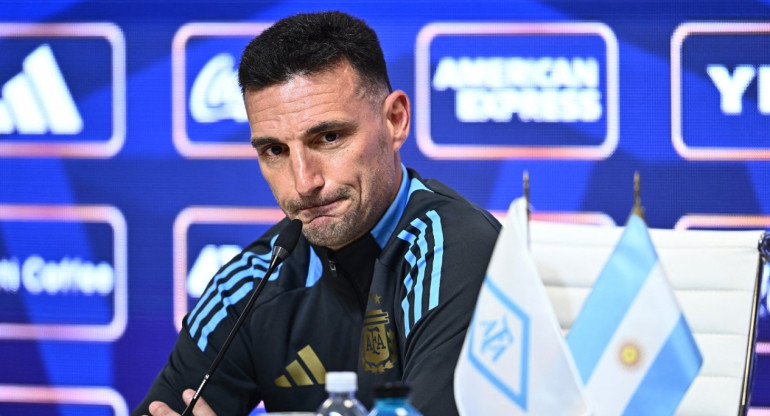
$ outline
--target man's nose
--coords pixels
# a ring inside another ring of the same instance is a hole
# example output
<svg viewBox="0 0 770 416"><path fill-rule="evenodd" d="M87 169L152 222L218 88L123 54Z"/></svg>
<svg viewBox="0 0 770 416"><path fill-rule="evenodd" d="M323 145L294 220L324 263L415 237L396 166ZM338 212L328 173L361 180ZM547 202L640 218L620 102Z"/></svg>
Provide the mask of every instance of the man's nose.
<svg viewBox="0 0 770 416"><path fill-rule="evenodd" d="M292 172L294 176L295 189L300 196L310 196L324 185L324 181L322 173L322 168L319 160L309 151L302 149L291 151L291 158Z"/></svg>

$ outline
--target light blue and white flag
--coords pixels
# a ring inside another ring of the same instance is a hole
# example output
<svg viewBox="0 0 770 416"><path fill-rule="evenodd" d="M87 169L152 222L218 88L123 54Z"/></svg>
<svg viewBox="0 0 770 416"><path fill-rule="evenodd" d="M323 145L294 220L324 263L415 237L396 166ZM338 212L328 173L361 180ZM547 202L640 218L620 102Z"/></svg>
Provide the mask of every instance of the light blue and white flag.
<svg viewBox="0 0 770 416"><path fill-rule="evenodd" d="M507 219L499 236L455 372L454 390L459 412L463 415L504 415L509 416L528 415L567 416L588 414L579 379L552 307L527 246L527 226L526 203L522 198L511 203Z"/></svg>
<svg viewBox="0 0 770 416"><path fill-rule="evenodd" d="M632 215L618 243L585 302L567 337L567 341L582 379L591 405L597 416L635 415L656 416L672 415L700 369L702 358L688 325L678 305L672 289L661 267L645 224L641 218Z"/></svg>

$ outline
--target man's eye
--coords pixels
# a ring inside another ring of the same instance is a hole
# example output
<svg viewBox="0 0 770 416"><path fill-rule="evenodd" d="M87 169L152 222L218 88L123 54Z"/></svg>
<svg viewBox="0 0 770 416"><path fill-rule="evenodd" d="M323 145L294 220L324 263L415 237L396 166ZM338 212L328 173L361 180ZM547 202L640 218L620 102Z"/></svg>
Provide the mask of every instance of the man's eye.
<svg viewBox="0 0 770 416"><path fill-rule="evenodd" d="M265 153L269 156L275 156L279 155L283 152L283 148L280 146L275 145L277 146L270 146L265 149Z"/></svg>
<svg viewBox="0 0 770 416"><path fill-rule="evenodd" d="M324 133L322 137L325 142L329 143L334 142L339 138L339 134L335 132L326 132L328 133Z"/></svg>

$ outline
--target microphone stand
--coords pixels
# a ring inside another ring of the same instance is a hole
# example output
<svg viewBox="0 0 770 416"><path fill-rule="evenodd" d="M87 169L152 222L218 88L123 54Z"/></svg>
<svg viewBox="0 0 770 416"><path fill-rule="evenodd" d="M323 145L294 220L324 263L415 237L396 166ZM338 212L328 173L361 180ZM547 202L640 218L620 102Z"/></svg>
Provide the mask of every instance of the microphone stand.
<svg viewBox="0 0 770 416"><path fill-rule="evenodd" d="M208 382L213 375L227 350L232 342L238 330L245 320L250 310L272 274L278 266L293 250L299 236L302 224L300 220L292 220L279 237L274 247L271 259L270 265L249 299L245 307L208 370L190 402L185 409L181 416L191 416L193 408L199 399ZM287 237L280 241L284 234Z"/></svg>

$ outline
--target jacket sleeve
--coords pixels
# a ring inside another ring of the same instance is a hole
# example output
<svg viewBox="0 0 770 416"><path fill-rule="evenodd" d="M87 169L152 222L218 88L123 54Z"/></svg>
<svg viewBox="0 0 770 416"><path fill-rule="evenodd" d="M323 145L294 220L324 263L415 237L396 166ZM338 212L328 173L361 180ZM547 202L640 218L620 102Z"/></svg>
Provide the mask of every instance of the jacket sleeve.
<svg viewBox="0 0 770 416"><path fill-rule="evenodd" d="M404 331L408 329L404 359L404 380L412 386L411 401L425 416L456 415L457 411L454 399L453 384L455 367L497 237L501 225L486 212L472 206L466 206L459 210L438 209L416 220L415 235L423 235L424 243L415 241L407 257L423 256L424 261L415 260L405 279L411 282L411 292L408 284L403 285L406 289L405 297L410 304L404 318ZM423 281L421 289L417 288L419 279Z"/></svg>
<svg viewBox="0 0 770 416"><path fill-rule="evenodd" d="M181 395L186 388L197 389L248 301L255 280L251 270L259 270L265 258L269 258L271 238L281 226L280 222L221 269L212 279L191 313L185 316L180 334L166 364L155 379L143 401L133 412L132 416L149 414L148 407L152 401L162 401L181 414L185 407ZM251 338L246 332L248 325L244 325L239 331L207 385L202 396L218 415L246 415L260 402L261 394L255 379L252 356Z"/></svg>
<svg viewBox="0 0 770 416"><path fill-rule="evenodd" d="M183 391L188 388L197 389L214 359L229 331L216 330L213 334L217 339L215 347L212 340L205 351L201 351L190 335L186 321L167 363L156 378L143 401L133 412L132 416L149 414L148 407L152 401L162 401L181 414L185 407L181 397ZM218 415L246 415L259 403L260 397L259 390L249 370L250 366L242 365L249 362L248 347L244 342L242 336L236 336L218 368L207 384L202 396ZM237 320L236 316L228 320L228 329Z"/></svg>

